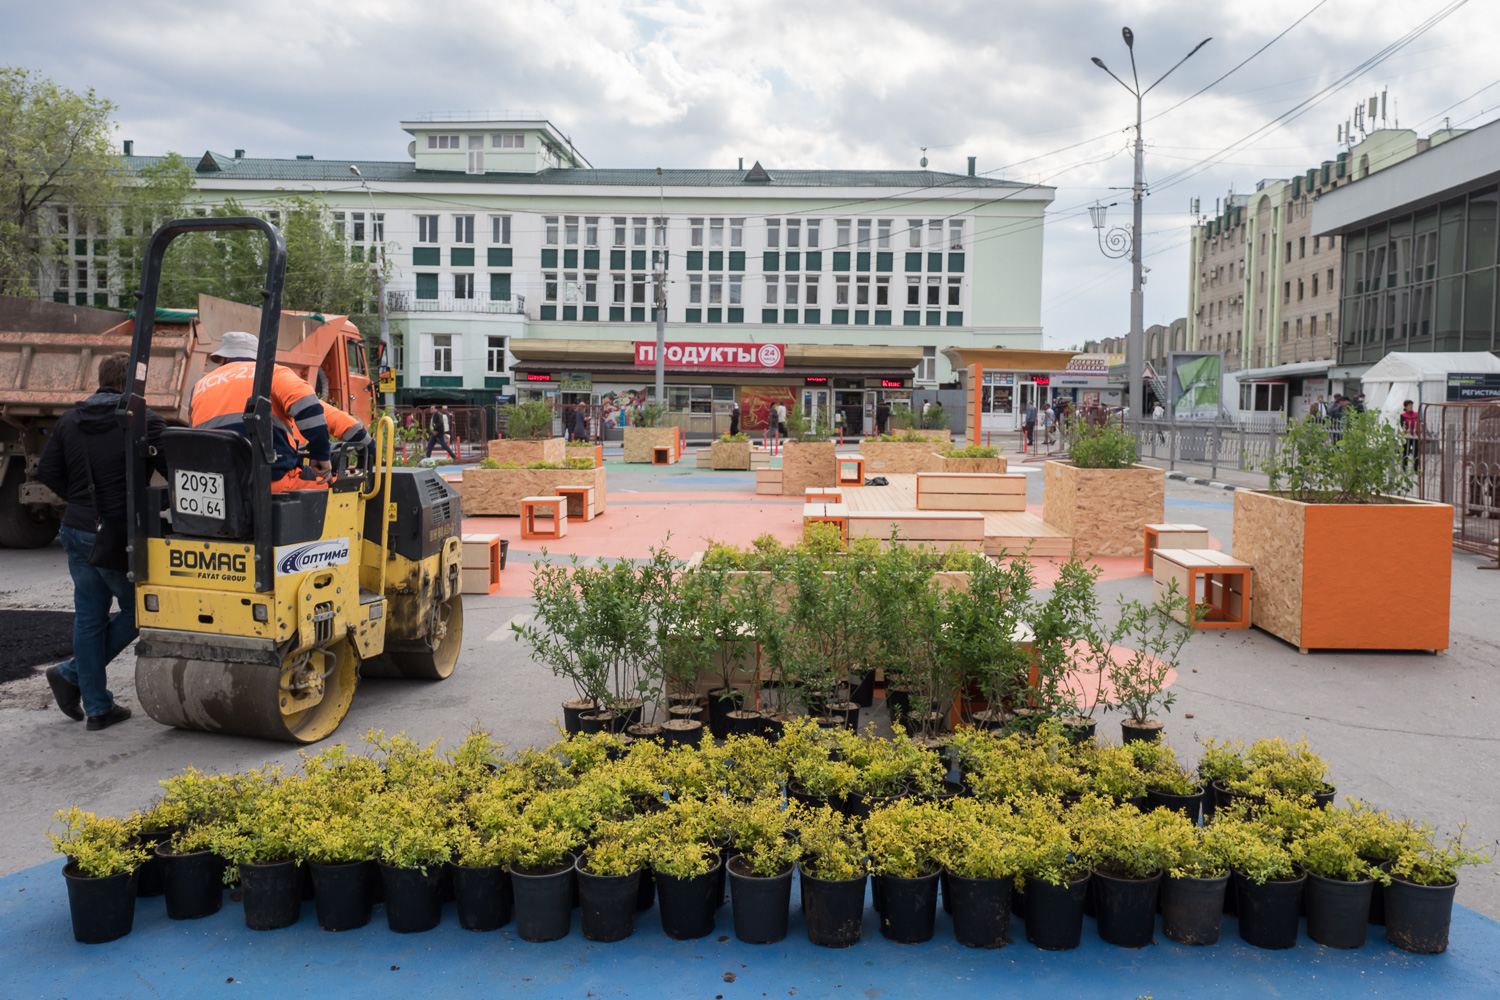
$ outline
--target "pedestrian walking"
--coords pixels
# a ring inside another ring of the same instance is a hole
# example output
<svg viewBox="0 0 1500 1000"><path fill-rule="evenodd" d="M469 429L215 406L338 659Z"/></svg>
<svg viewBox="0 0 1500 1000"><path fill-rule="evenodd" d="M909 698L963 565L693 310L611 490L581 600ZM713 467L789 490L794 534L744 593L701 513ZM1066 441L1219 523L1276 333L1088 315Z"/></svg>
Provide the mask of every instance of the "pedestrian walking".
<svg viewBox="0 0 1500 1000"><path fill-rule="evenodd" d="M1419 450L1420 436L1420 416L1414 409L1414 401L1408 399L1403 402L1403 409L1399 415L1401 426L1406 435L1403 445L1402 470L1406 471L1409 460L1413 470L1420 472L1420 454Z"/></svg>
<svg viewBox="0 0 1500 1000"><path fill-rule="evenodd" d="M1028 403L1024 410L1023 417L1025 443L1028 448L1034 446L1034 436L1037 419L1037 410L1034 403Z"/></svg>
<svg viewBox="0 0 1500 1000"><path fill-rule="evenodd" d="M445 405L434 412L429 425L430 436L425 449L425 457L431 457L435 449L442 448L452 460L457 461L458 457L449 446L448 439L452 424Z"/></svg>
<svg viewBox="0 0 1500 1000"><path fill-rule="evenodd" d="M1045 444L1051 446L1054 441L1054 433L1057 423L1057 417L1055 404L1050 404L1043 410L1044 438Z"/></svg>
<svg viewBox="0 0 1500 1000"><path fill-rule="evenodd" d="M885 435L889 433L888 426L891 409L888 402L882 401L876 406L876 427L878 435Z"/></svg>
<svg viewBox="0 0 1500 1000"><path fill-rule="evenodd" d="M787 433L786 424L787 409L784 403L777 403L774 410L777 427L778 436L785 437Z"/></svg>
<svg viewBox="0 0 1500 1000"><path fill-rule="evenodd" d="M733 402L730 413L730 424L729 433L732 438L739 433L740 421L740 406L738 402Z"/></svg>
<svg viewBox="0 0 1500 1000"><path fill-rule="evenodd" d="M94 732L130 718L131 710L117 703L107 685L107 665L137 637L133 587L127 576L126 545L128 541L126 486L127 440L116 416L128 369L128 355L120 353L104 356L99 365L97 391L61 416L50 434L37 470L40 481L67 502L59 534L74 586L73 657L45 670L45 676L60 710L74 721L87 720L86 728ZM147 442L158 445L165 423L157 413L147 409Z"/></svg>

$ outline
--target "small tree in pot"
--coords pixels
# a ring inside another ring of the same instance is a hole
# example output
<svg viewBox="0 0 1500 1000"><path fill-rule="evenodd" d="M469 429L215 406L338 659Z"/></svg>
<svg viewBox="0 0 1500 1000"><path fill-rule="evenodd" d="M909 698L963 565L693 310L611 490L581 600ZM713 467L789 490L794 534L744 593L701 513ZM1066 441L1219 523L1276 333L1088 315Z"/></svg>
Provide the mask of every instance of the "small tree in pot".
<svg viewBox="0 0 1500 1000"><path fill-rule="evenodd" d="M956 669L963 694L976 694L987 706L980 712L973 711L971 699L964 696L961 706L964 721L997 729L1006 721L1007 707L1016 703L1027 686L1033 655L1027 642L1029 594L1035 583L1030 560L1018 558L1007 563L981 558L972 564L966 589L955 588L944 595L943 608L944 620L938 634L941 656Z"/></svg>
<svg viewBox="0 0 1500 1000"><path fill-rule="evenodd" d="M136 895L135 872L148 858L147 851L141 847L132 822L109 817L102 818L75 807L57 812L52 821L61 825L63 832L46 834L53 850L69 858L63 872L67 882L70 912L75 940L86 944L107 942L128 934L132 928Z"/></svg>
<svg viewBox="0 0 1500 1000"><path fill-rule="evenodd" d="M1152 714L1158 708L1170 712L1176 694L1164 688L1168 675L1177 669L1183 647L1193 635L1196 616L1186 597L1178 593L1174 585L1151 603L1121 600L1119 621L1099 645L1108 661L1107 675L1114 694L1112 707L1126 713L1122 728L1125 741L1158 739L1165 725ZM1129 654L1117 657L1117 651Z"/></svg>

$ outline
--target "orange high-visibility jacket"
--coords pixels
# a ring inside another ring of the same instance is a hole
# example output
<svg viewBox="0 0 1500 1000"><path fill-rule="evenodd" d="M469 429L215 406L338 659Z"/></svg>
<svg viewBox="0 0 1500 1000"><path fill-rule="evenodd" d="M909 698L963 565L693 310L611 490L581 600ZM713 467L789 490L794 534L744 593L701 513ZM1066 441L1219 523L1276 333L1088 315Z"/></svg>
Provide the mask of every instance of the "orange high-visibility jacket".
<svg viewBox="0 0 1500 1000"><path fill-rule="evenodd" d="M271 390L274 440L277 458L272 468L274 480L295 468L298 443L305 441L309 454L314 460L327 461L331 453L328 422L324 405L310 386L290 369L279 364L274 367ZM190 403L190 415L193 426L229 430L245 435L244 412L252 391L255 363L250 360L236 360L227 363L202 377L194 387Z"/></svg>

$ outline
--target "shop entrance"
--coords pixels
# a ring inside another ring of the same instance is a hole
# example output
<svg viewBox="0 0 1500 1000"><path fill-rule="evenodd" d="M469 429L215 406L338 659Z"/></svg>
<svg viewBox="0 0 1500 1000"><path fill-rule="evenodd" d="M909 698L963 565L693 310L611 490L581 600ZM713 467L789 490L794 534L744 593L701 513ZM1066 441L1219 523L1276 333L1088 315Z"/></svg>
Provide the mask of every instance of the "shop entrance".
<svg viewBox="0 0 1500 1000"><path fill-rule="evenodd" d="M811 424L817 424L822 418L832 425L832 414L830 410L830 390L823 388L804 388L802 394L802 408L803 414Z"/></svg>

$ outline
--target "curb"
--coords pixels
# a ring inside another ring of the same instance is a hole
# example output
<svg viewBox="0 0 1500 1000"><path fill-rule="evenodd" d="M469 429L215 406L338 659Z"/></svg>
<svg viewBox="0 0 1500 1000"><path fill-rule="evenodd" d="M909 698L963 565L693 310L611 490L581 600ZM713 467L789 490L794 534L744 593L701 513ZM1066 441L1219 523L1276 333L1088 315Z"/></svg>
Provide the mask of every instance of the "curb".
<svg viewBox="0 0 1500 1000"><path fill-rule="evenodd" d="M1190 477L1184 473L1169 470L1166 474L1166 478L1220 489L1232 492L1242 488L1237 486L1203 478Z"/></svg>

